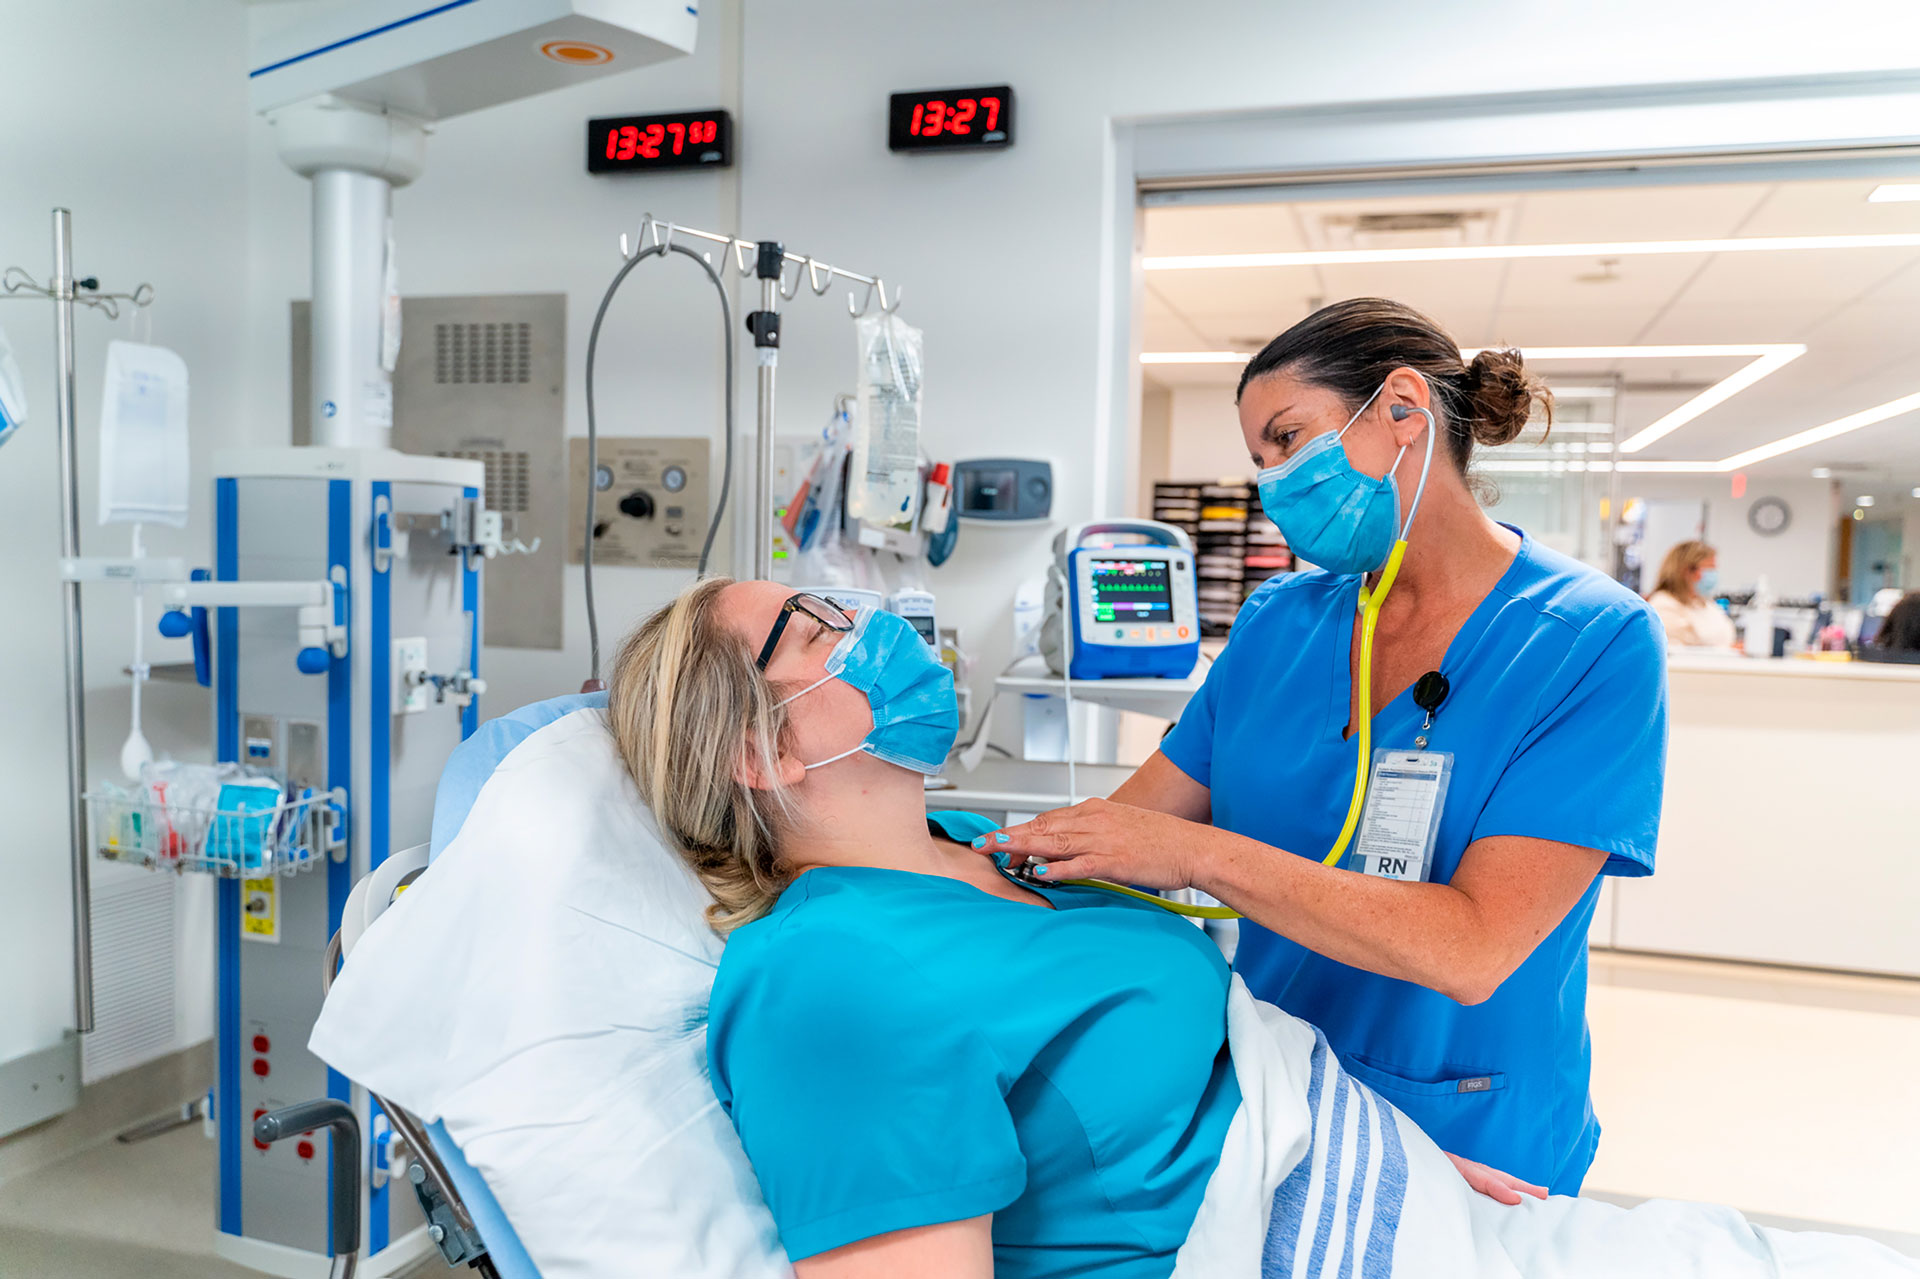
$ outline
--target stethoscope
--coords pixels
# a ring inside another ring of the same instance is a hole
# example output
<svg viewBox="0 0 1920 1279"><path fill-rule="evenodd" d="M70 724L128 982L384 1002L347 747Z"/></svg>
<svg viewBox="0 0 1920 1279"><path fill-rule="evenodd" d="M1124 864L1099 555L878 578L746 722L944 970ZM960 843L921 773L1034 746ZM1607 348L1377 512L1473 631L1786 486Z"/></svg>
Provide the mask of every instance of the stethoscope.
<svg viewBox="0 0 1920 1279"><path fill-rule="evenodd" d="M1363 576L1359 596L1362 613L1361 649L1356 689L1356 754L1352 794L1342 829L1322 864L1333 866L1343 857L1355 833L1364 809L1370 771L1372 646L1380 610L1396 579L1407 547L1407 540L1431 472L1436 426L1432 412L1424 407L1395 404L1390 407L1391 420L1401 421L1416 413L1426 418L1426 443L1422 471L1414 498L1376 584L1369 590ZM1050 881L1033 875L1033 861L1013 870L1002 866L1003 873L1029 886L1067 885L1098 888L1139 899L1181 916L1216 919L1241 918L1240 913L1224 906L1211 907L1173 901L1123 885L1100 879ZM1425 749L1435 715L1449 692L1448 680L1440 671L1430 671L1415 684L1414 699L1426 717L1415 747ZM1389 473L1397 469L1409 445L1401 448Z"/></svg>

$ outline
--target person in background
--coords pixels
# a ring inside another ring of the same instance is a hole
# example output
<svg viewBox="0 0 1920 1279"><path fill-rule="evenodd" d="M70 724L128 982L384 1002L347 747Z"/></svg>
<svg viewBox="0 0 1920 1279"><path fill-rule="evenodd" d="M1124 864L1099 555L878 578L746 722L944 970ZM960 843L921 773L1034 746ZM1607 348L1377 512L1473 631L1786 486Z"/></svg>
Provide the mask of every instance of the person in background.
<svg viewBox="0 0 1920 1279"><path fill-rule="evenodd" d="M1888 614L1874 639L1875 646L1880 649L1900 653L1920 655L1920 591L1914 591L1904 595Z"/></svg>
<svg viewBox="0 0 1920 1279"><path fill-rule="evenodd" d="M1673 546L1664 558L1654 591L1647 598L1664 627L1671 646L1729 648L1735 643L1735 627L1725 611L1713 601L1717 585L1717 556L1713 546L1693 539Z"/></svg>

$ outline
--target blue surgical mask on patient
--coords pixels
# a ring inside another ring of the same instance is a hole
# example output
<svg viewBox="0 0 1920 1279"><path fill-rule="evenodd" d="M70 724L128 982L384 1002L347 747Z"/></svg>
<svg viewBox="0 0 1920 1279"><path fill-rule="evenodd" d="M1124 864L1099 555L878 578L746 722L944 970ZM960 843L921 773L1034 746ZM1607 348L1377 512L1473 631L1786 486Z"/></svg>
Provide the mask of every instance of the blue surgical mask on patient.
<svg viewBox="0 0 1920 1279"><path fill-rule="evenodd" d="M1339 431L1323 433L1302 446L1300 451L1280 465L1262 469L1256 477L1263 509L1278 527L1295 555L1332 573L1346 575L1370 572L1383 567L1398 535L1404 536L1400 521L1400 494L1393 474L1406 450L1403 445L1387 475L1375 479L1352 466L1341 439L1384 389L1384 382Z"/></svg>
<svg viewBox="0 0 1920 1279"><path fill-rule="evenodd" d="M858 746L805 766L809 771L863 751L901 767L929 775L939 774L959 732L959 716L952 675L909 622L896 614L868 607L857 612L853 628L835 645L826 662L827 676L779 702L783 706L837 678L867 695L874 726Z"/></svg>
<svg viewBox="0 0 1920 1279"><path fill-rule="evenodd" d="M1716 595L1719 582L1719 576L1716 568L1703 569L1696 585L1697 594L1704 599L1711 599Z"/></svg>

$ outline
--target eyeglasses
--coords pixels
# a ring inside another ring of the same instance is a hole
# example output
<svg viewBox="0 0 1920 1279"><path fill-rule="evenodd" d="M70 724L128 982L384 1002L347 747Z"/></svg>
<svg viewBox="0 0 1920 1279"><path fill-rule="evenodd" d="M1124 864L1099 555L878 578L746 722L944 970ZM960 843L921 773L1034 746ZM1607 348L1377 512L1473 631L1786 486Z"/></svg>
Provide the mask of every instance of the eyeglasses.
<svg viewBox="0 0 1920 1279"><path fill-rule="evenodd" d="M798 613L817 622L825 629L837 633L846 633L853 629L854 624L845 611L822 597L806 593L797 593L784 602L755 662L756 670L765 671L790 620Z"/></svg>

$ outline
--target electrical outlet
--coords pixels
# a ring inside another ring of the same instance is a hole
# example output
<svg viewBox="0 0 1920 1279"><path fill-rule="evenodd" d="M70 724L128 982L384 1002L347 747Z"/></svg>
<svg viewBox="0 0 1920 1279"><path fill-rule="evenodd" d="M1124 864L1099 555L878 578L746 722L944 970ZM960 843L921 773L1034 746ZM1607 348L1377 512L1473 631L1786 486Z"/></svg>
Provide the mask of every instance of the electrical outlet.
<svg viewBox="0 0 1920 1279"><path fill-rule="evenodd" d="M428 671L427 641L423 636L394 639L392 665L395 680L393 713L397 715L417 713L427 710L432 702L432 688L424 679Z"/></svg>

